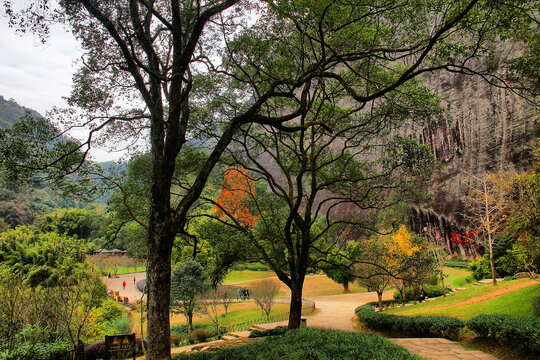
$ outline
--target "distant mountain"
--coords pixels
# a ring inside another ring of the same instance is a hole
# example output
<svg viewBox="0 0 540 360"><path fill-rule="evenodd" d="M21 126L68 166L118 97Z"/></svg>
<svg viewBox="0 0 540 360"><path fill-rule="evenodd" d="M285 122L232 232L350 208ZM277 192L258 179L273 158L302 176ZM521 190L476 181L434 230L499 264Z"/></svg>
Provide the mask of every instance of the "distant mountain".
<svg viewBox="0 0 540 360"><path fill-rule="evenodd" d="M26 111L28 111L35 116L43 117L38 112L32 109L19 105L15 100L11 99L7 100L0 94L0 128L7 128L25 114Z"/></svg>

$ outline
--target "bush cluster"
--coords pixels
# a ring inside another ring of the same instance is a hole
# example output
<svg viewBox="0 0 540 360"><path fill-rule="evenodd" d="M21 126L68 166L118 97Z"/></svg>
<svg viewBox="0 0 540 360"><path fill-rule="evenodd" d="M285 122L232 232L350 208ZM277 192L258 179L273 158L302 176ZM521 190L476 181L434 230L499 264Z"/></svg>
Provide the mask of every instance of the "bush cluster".
<svg viewBox="0 0 540 360"><path fill-rule="evenodd" d="M205 359L212 360L224 359L231 360L250 360L254 359L263 360L288 359L329 359L352 360L392 359L394 360L417 359L402 348L393 344L381 337L370 334L352 333L342 331L311 328L302 328L287 332L281 336L270 336L258 342L251 343L245 346L225 349L214 352L208 351L186 354L174 354L172 358L176 360L186 359L193 360L201 360Z"/></svg>
<svg viewBox="0 0 540 360"><path fill-rule="evenodd" d="M429 298L443 296L443 288L440 286L431 285L427 285L423 287L423 288ZM406 288L405 293L406 300L411 301L419 300L418 299L421 289ZM398 290L393 294L394 300L402 300L402 292ZM452 289L446 288L446 294Z"/></svg>
<svg viewBox="0 0 540 360"><path fill-rule="evenodd" d="M480 315L475 317L467 322L467 327L482 338L495 341L511 347L518 348L533 354L540 354L540 319L535 317L522 317L500 314L491 314L489 315Z"/></svg>
<svg viewBox="0 0 540 360"><path fill-rule="evenodd" d="M252 330L249 336L249 338L253 338L264 337L269 336L282 335L288 330L287 327L281 326L273 329L265 330Z"/></svg>
<svg viewBox="0 0 540 360"><path fill-rule="evenodd" d="M69 346L66 342L60 341L49 343L23 343L18 345L15 349L8 351L0 352L0 359L7 360L61 360L68 359Z"/></svg>
<svg viewBox="0 0 540 360"><path fill-rule="evenodd" d="M394 333L405 334L408 336L429 337L444 337L454 340L458 338L461 330L465 327L465 323L461 320L455 318L443 316L417 316L411 317L405 316L389 315L375 312L372 306L368 304L357 308L355 312L359 319L371 328L378 330L387 331Z"/></svg>
<svg viewBox="0 0 540 360"><path fill-rule="evenodd" d="M209 333L209 338L217 336L216 327L210 324L193 324L193 332L197 330L204 330ZM182 324L178 325L171 326L171 334L178 334L187 336L188 332L188 328L187 324ZM227 331L225 327L220 326L219 331L220 329L220 334L223 334Z"/></svg>

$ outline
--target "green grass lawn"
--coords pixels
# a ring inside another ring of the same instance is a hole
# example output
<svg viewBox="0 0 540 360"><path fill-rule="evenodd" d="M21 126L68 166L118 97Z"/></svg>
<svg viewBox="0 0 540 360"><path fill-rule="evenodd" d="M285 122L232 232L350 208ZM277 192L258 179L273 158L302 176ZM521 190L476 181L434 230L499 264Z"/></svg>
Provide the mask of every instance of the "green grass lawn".
<svg viewBox="0 0 540 360"><path fill-rule="evenodd" d="M118 271L117 274L118 275L129 273L140 272L146 271L146 267L143 265L139 265L141 266L120 266Z"/></svg>
<svg viewBox="0 0 540 360"><path fill-rule="evenodd" d="M445 279L445 285L449 286L452 288L461 288L469 286L476 281L472 275L472 272L466 269L460 268L449 267L445 267L444 272L447 276Z"/></svg>
<svg viewBox="0 0 540 360"><path fill-rule="evenodd" d="M256 308L254 303L252 309L247 309L235 310L234 303L229 310L227 315L223 314L220 317L220 323L224 326L256 320L266 316L262 313L260 309ZM274 304L274 305L270 314L272 316L285 313L289 311L289 304Z"/></svg>
<svg viewBox="0 0 540 360"><path fill-rule="evenodd" d="M472 287L450 295L445 298L439 298L435 300L407 307L401 307L385 311L385 313L391 313L414 316L419 315L443 315L455 317L466 320L481 314L504 314L526 316L533 315L532 304L532 299L537 296L540 289L540 284L534 284L511 292L503 295L477 302L473 302L475 298L486 296L495 291L520 283L530 281L530 279L522 279L518 280L506 281L500 283L496 288L490 283ZM472 302L467 304L468 301Z"/></svg>
<svg viewBox="0 0 540 360"><path fill-rule="evenodd" d="M240 302L231 304L226 315L223 313L219 316L220 325L224 326L251 321L258 319L265 316L258 307L257 308L254 302ZM289 311L289 304L275 303L270 314L272 316ZM201 313L197 313L193 320L194 324L209 324L211 323L207 316ZM186 323L185 317L181 315L172 316L171 325L177 325ZM220 307L220 311L224 312L223 307Z"/></svg>
<svg viewBox="0 0 540 360"><path fill-rule="evenodd" d="M275 276L274 272L266 271L259 271L243 270L239 271L235 270L229 272L224 280L223 284L232 284L267 278Z"/></svg>

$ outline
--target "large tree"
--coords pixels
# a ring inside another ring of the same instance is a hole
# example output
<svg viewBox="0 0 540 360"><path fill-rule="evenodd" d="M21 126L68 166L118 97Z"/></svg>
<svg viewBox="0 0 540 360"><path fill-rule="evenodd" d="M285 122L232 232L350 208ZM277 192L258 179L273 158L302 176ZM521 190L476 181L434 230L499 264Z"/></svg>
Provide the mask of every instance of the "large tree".
<svg viewBox="0 0 540 360"><path fill-rule="evenodd" d="M504 2L472 0L398 1L375 0L341 1L291 1L209 0L204 1L154 0L62 0L54 16L67 22L85 50L81 68L74 78L74 87L68 103L78 111L56 112L58 119L68 126L83 126L90 130L88 139L78 147L63 147L69 155L109 139L123 147L128 139L145 138L151 149L150 199L148 209L148 359L169 359L169 303L172 245L177 234L183 232L189 212L200 196L209 175L237 131L248 124L259 123L287 132L310 128L311 122L288 124L306 113L309 106L307 99L313 86L337 87L348 94L353 107L362 107L400 89L402 85L426 72L444 69L482 75L497 85L506 86L504 77L492 77L487 73L505 65L504 61L475 61L497 50L488 41L515 36L535 38L537 1L509 0ZM171 193L177 157L185 151L187 141L195 137L211 149L194 174L173 197ZM12 25L46 34L51 6L48 0L34 2L18 13L9 0L4 2ZM29 164L35 169L43 169L50 165L64 164L50 158ZM292 326L299 326L299 319L292 322ZM11 167L14 155L7 158ZM515 62L517 69L523 69L519 62ZM331 119L319 119L322 124Z"/></svg>
<svg viewBox="0 0 540 360"><path fill-rule="evenodd" d="M249 193L252 199L251 212L257 211L257 222L252 230L232 213L221 207L230 218L230 224L249 233L262 258L291 290L289 328L297 328L301 315L303 284L308 269L335 261L337 266L343 266L338 252L345 232L358 234L362 229L373 228L372 221L377 212L414 195L417 188L416 180L430 174L435 161L427 147L405 138L389 134L413 116L417 122L428 121L438 111L437 100L420 84L410 83L399 92L385 95L384 100L361 110L341 105L348 95L329 87L314 85L307 98L310 110L295 123L299 129L296 133L285 133L267 125L244 129L234 140L234 146L230 147L229 157L248 171L242 174L260 183L259 193ZM325 124L305 127L306 122Z"/></svg>

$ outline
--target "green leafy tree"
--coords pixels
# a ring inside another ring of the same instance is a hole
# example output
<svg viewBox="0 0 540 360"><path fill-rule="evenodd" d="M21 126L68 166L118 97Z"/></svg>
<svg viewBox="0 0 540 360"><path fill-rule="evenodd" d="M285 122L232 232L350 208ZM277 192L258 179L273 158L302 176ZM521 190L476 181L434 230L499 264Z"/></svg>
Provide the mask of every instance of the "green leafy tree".
<svg viewBox="0 0 540 360"><path fill-rule="evenodd" d="M171 287L171 312L184 315L188 323L188 332L192 330L193 326L192 322L194 313L200 309L201 303L201 298L207 289L206 278L202 267L197 261L187 261L176 267L173 271Z"/></svg>
<svg viewBox="0 0 540 360"><path fill-rule="evenodd" d="M59 18L71 28L85 52L81 69L75 74L73 91L67 102L78 110L58 111L56 115L69 126L86 126L90 131L88 139L79 144L68 141L39 149L34 145L58 136L45 136L20 143L7 132L0 134L0 148L11 155L5 158L16 168L17 159L26 159L27 170L53 169L52 175L82 169L73 162L83 160L89 147L106 138L116 143L146 135L151 148L151 176L147 226L149 259L148 274L148 319L149 359L170 359L169 304L172 247L177 235L184 231L190 210L197 202L212 170L238 130L251 124L263 124L286 131L300 130L292 121L306 114L312 104L307 98L315 84L349 94L353 109L384 101L387 94L399 94L403 85L426 72L444 69L467 74L479 74L496 85L505 86L504 78L492 76L492 71L503 68L508 75L516 73L506 61L477 61L479 57L492 60L498 48L489 41L518 37L522 40L534 39L534 11L538 1L512 0L504 3L464 0L398 3L374 0L352 2L334 1L272 1L257 2L238 0L208 1L203 2L134 0L129 2L80 0L62 1L52 17L49 0L31 2L19 12L12 8L10 0L3 3L12 25L46 36L51 18ZM179 189L172 185L177 168L176 158L183 154L190 139L197 139L211 150L199 163L194 176ZM531 90L516 77L516 88L523 91ZM76 182L66 186L86 186L89 182ZM68 180L64 175L53 178L59 183ZM26 127L25 131L32 134L38 127ZM257 19L255 23L244 20L251 15ZM538 53L524 52L528 60ZM299 327L299 319L293 319L291 326ZM47 133L46 125L36 123Z"/></svg>
<svg viewBox="0 0 540 360"><path fill-rule="evenodd" d="M105 228L107 225L107 218L103 215L91 210L81 209L64 209L45 214L37 218L34 225L42 232L55 232L61 235L65 235L69 237L74 237L91 241L103 237Z"/></svg>
<svg viewBox="0 0 540 360"><path fill-rule="evenodd" d="M367 288L368 291L374 291L377 293L379 304L379 308L382 308L383 295L384 291L391 283L395 279L392 273L388 267L386 248L384 242L377 237L374 236L360 245L356 244L350 244L357 249L350 249L353 255L358 252L360 257L365 259L369 259L369 262L361 262L355 265L353 270L358 279L359 283ZM361 250L357 248L361 246Z"/></svg>
<svg viewBox="0 0 540 360"><path fill-rule="evenodd" d="M229 156L249 171L250 176L260 181L259 192L251 197L252 207L258 210L258 221L253 229L244 226L229 213L229 224L248 233L262 258L291 290L289 328L297 328L301 315L303 281L308 269L320 266L326 268L339 267L339 245L343 233L349 229L360 229L373 227L372 221L378 211L394 204L395 197L381 195L393 191L402 199L415 196L417 180L431 174L434 160L428 148L405 138L387 136L393 127L399 127L413 112L420 122L423 115L426 121L438 108L436 99L417 84L411 84L397 97L389 96L387 102L374 106L369 113L360 113L354 109L339 107L340 93L330 93L324 88L314 88L307 99L317 105L297 122L298 132L289 134L267 127L261 127L245 133L235 139L236 146ZM308 123L315 123L322 119L341 119L333 123L332 132L324 126L303 127ZM420 105L412 95L407 97L406 93L423 93L425 102ZM377 135L380 151L377 155L370 148ZM400 113L397 108L408 110Z"/></svg>

